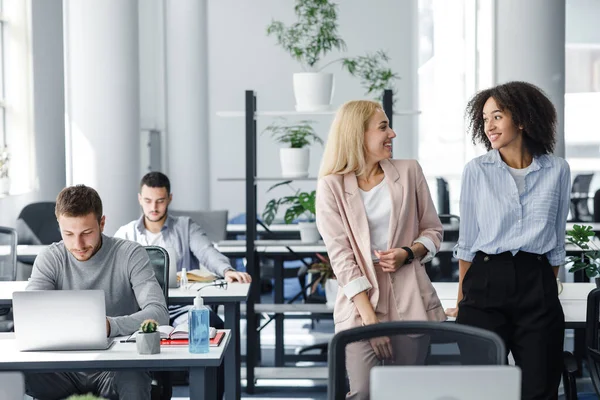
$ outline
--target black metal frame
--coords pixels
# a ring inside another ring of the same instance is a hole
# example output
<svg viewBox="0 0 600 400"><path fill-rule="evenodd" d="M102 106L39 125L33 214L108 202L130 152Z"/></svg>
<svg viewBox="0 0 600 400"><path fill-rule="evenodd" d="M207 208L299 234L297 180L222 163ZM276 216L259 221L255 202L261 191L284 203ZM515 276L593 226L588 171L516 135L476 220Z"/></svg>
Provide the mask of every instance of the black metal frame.
<svg viewBox="0 0 600 400"><path fill-rule="evenodd" d="M342 400L346 397L345 351L347 344L376 337L415 334L426 334L437 335L441 333L454 334L481 340L487 340L495 345L495 354L489 354L495 358L495 365L506 365L506 348L502 339L496 334L490 331L465 325L444 323L431 321L402 321L398 322L389 322L344 330L334 335L329 344L328 365L329 370L328 379L328 400ZM339 373L338 366L344 366L343 373Z"/></svg>
<svg viewBox="0 0 600 400"><path fill-rule="evenodd" d="M250 288L250 292L246 308L247 327L246 384L246 393L253 394L255 390L255 377L254 368L260 356L259 332L257 332L259 325L259 318L256 314L254 304L260 300L260 273L258 255L254 244L257 234L257 191L256 186L257 164L257 130L256 119L257 101L255 92L251 90L245 90L245 134L246 200L246 268L254 283ZM382 106L389 120L389 126L393 128L393 90L385 90L382 99ZM279 329L277 333L283 335L283 324L278 324ZM277 315L275 319L282 319L284 315ZM278 292L276 297L282 297L282 293Z"/></svg>

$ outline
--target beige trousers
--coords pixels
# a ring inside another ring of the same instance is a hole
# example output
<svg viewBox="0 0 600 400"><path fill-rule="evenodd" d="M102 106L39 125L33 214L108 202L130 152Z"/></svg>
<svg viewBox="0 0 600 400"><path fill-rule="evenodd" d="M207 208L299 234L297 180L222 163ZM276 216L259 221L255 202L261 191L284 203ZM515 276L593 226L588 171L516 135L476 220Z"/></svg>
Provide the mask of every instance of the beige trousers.
<svg viewBox="0 0 600 400"><path fill-rule="evenodd" d="M390 337L392 344L394 359L390 360L381 361L377 358L373 349L369 341L361 341L349 344L346 348L346 370L348 375L350 390L345 399L359 400L369 399L370 383L370 371L374 366L381 365L423 365L427 354L429 341L428 336L400 335L394 337ZM396 309L394 295L391 290L386 290L390 297L389 302L389 309L387 315L376 313L381 322L400 321L401 319ZM385 282L391 289L391 283L388 275L388 280L384 279L379 280L380 285Z"/></svg>

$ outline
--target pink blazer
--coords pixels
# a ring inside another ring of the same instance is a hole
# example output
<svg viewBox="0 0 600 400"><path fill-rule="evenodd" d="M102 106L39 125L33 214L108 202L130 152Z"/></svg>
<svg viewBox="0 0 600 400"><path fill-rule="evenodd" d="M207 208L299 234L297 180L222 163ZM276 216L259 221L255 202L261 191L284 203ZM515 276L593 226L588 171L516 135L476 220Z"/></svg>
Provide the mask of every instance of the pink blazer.
<svg viewBox="0 0 600 400"><path fill-rule="evenodd" d="M337 331L360 326L362 321L354 304L345 294L343 288L350 282L362 276L367 278L372 287L367 293L373 308L380 314L387 314L390 306L388 296L380 296L380 286L371 257L371 247L368 223L356 176L353 172L343 175L329 175L319 180L316 201L316 223L325 243L332 266L340 287L334 309L334 320ZM389 249L412 245L415 239L421 236L429 238L438 250L442 237L442 227L421 168L416 160L382 160L380 164L384 172L392 200L389 234ZM446 317L440 301L420 261L415 259L411 264L403 266L391 275L391 283L396 302L395 306L402 320L427 320L444 321Z"/></svg>

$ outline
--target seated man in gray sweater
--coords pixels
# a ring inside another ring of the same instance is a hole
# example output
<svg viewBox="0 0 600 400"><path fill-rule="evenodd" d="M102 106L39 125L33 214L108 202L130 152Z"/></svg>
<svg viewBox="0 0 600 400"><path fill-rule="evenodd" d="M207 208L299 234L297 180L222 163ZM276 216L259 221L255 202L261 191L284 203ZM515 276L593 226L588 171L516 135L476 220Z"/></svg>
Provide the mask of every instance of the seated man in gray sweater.
<svg viewBox="0 0 600 400"><path fill-rule="evenodd" d="M145 249L134 242L108 237L102 234L105 222L100 197L94 189L81 185L64 188L57 197L55 211L63 241L51 245L37 256L27 290L77 290L100 289L105 291L107 337L128 335L137 330L144 319L154 319L160 324L168 324L169 317L164 296L156 279ZM63 399L73 394L93 393L108 399L146 400L150 398L151 380L149 372L125 371L72 373L29 373L25 375L27 394L38 399Z"/></svg>

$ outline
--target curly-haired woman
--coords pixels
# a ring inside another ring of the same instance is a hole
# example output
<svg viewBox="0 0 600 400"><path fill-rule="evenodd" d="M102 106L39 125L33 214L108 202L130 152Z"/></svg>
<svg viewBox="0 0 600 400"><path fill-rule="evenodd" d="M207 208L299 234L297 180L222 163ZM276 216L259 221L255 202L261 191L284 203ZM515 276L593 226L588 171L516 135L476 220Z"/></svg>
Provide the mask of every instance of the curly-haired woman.
<svg viewBox="0 0 600 400"><path fill-rule="evenodd" d="M456 252L459 263L459 288L457 309L446 310L448 315L457 317L456 322L491 330L501 336L522 372L522 399L554 399L560 382L564 331L564 314L558 298L556 275L565 258L565 235L570 193L570 168L565 160L552 155L555 143L556 112L552 103L538 87L524 82L510 82L477 93L469 102L466 111L474 144L483 143L489 152L467 163L463 171L460 201L460 232Z"/></svg>

